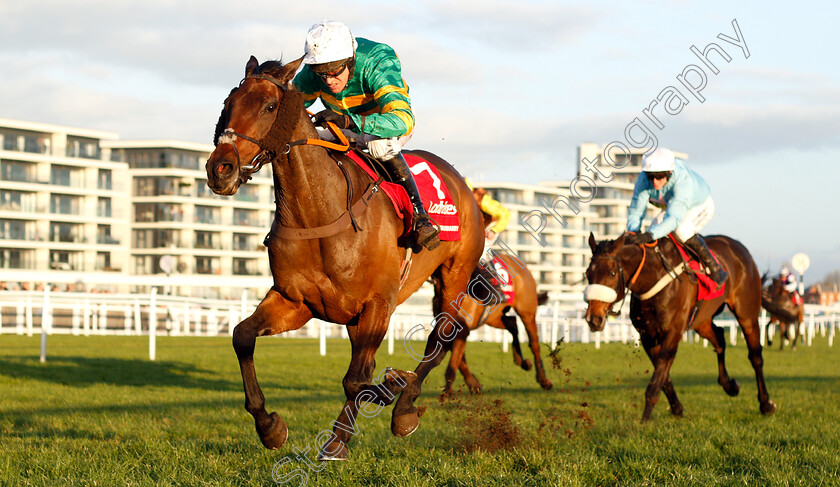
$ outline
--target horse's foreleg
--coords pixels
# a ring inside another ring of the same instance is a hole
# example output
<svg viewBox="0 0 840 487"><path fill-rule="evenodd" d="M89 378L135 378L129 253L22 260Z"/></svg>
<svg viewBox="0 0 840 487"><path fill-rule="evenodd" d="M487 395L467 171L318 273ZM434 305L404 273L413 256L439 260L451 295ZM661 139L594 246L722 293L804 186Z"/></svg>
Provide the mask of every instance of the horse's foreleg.
<svg viewBox="0 0 840 487"><path fill-rule="evenodd" d="M695 329L701 336L709 341L713 348L717 356L719 375L718 381L726 393L731 396L737 396L740 391L740 386L736 379L731 379L726 368L725 361L725 354L726 342L723 329L715 325L711 319L707 322L696 326Z"/></svg>
<svg viewBox="0 0 840 487"><path fill-rule="evenodd" d="M683 413L683 406L679 400L674 388L669 373L665 378L662 384L662 392L664 392L669 403L671 413L675 416L681 417ZM656 339L651 338L646 334L641 334L641 341L644 349L654 367L656 367L658 355L661 349L661 346ZM643 417L643 421L648 421L649 415L647 420ZM653 408L651 405L651 413Z"/></svg>
<svg viewBox="0 0 840 487"><path fill-rule="evenodd" d="M264 446L270 449L277 449L285 444L288 434L287 426L277 413L268 414L265 408L265 399L257 380L253 359L256 337L276 334L302 327L312 315L307 308L288 301L271 289L252 315L235 327L233 335L233 345L239 361L246 399L245 408L254 418L257 432Z"/></svg>
<svg viewBox="0 0 840 487"><path fill-rule="evenodd" d="M322 447L318 460L346 460L348 453L347 445L353 436L359 432L358 423L359 415L366 417L375 417L393 398L394 380L400 381L401 377L391 377L391 384L383 388L371 385L375 366L374 356L386 333L393 308L380 299L367 303L359 316L348 324L347 328L352 350L352 358L346 374L342 382L346 397L346 401L337 420L333 424L333 432Z"/></svg>
<svg viewBox="0 0 840 487"><path fill-rule="evenodd" d="M552 388L553 384L547 377L541 357L540 352L540 344L537 330L536 317L536 313L521 313L520 316L522 319L529 341L529 346L534 356L536 367L536 380L544 390L548 390Z"/></svg>
<svg viewBox="0 0 840 487"><path fill-rule="evenodd" d="M649 354L652 360L654 367L654 371L645 393L645 408L643 414L642 421L645 422L650 420L653 410L659 399L659 395L663 390L664 385L669 381L669 373L675 357L677 348L681 337L680 333L673 331L662 340L658 347L651 347ZM673 399L679 404L673 389L673 384L666 389L673 397ZM672 399L669 394L668 398L670 403ZM682 412L681 404L678 411ZM672 411L674 411L674 407L672 403Z"/></svg>
<svg viewBox="0 0 840 487"><path fill-rule="evenodd" d="M759 325L757 317L750 318L739 316L737 311L733 310L735 313L743 332L748 349L748 357L755 371L758 393L758 400L760 404L760 411L764 414L770 414L776 411L776 405L769 398L763 373L763 360L759 334Z"/></svg>

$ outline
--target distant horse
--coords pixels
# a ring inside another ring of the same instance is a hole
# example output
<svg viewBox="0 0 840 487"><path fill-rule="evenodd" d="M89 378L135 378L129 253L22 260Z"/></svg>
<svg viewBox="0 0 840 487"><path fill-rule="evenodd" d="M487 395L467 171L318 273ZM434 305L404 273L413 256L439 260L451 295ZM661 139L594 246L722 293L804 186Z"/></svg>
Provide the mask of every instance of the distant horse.
<svg viewBox="0 0 840 487"><path fill-rule="evenodd" d="M779 324L780 345L779 350L783 350L785 340L789 334L789 329L793 331L793 340L790 349L795 350L800 333L799 329L804 315L804 307L802 303L794 304L791 293L784 289L784 283L778 278L773 278L770 283L762 292L762 305L770 314L770 319L766 326L767 334L767 345L773 345L768 331L777 323ZM766 280L766 276L762 276L762 283Z"/></svg>
<svg viewBox="0 0 840 487"><path fill-rule="evenodd" d="M769 398L763 373L763 361L760 340L761 278L749 251L739 242L724 236L706 237L707 243L729 274L723 294L708 301L698 302L697 278L682 273L682 258L673 242L668 237L647 245L624 245L626 233L613 241L596 242L590 233L589 243L593 256L586 273L589 283L585 292L588 303L585 317L592 331L601 331L614 303L623 301L627 289L631 290L630 317L645 350L654 366L654 371L645 394L645 405L642 422L649 420L662 391L666 394L672 415L682 416L683 410L669 375L683 332L691 328L711 343L718 357L719 383L727 394L734 396L740 392L739 384L728 376L725 366L725 337L722 329L711 321L727 305L736 317L746 341L750 361L755 372L761 414L771 414L777 407ZM657 293L654 288L665 284Z"/></svg>
<svg viewBox="0 0 840 487"><path fill-rule="evenodd" d="M538 305L544 304L548 298L548 292L537 292L537 285L532 275L523 262L516 257L499 252L498 256L503 261L504 269L497 275L505 280L508 273L513 276L514 300L509 304L503 301L504 297L499 295L497 302L487 299L479 301L473 300L466 301L460 309L463 314L470 317L468 321L471 331L485 324L500 329L507 329L512 336L514 363L526 371L532 368L531 362L523 358L518 335L517 316L507 314L512 308L521 318L528 336L530 347L536 363L536 379L542 388L548 390L554 385L546 376L540 353L540 345L537 331L536 314ZM444 394L449 394L456 377L456 371L460 370L471 392L481 392L481 384L471 373L467 365L464 349L466 345L466 336L454 339L450 362L445 374L446 380Z"/></svg>
<svg viewBox="0 0 840 487"><path fill-rule="evenodd" d="M461 239L443 243L432 252L416 248L409 267L404 265L413 241L404 236L404 222L396 215L391 203L366 173L343 153L332 153L317 144L318 134L303 106L303 97L290 83L303 58L284 65L274 60L261 64L252 56L246 65L244 78L228 97L216 128L216 147L206 163L209 187L217 194L232 195L264 164L272 164L276 204L275 220L265 241L274 283L253 314L234 328L233 344L240 366L246 397L245 409L254 417L256 429L265 448L280 448L288 438L287 426L277 413L268 414L255 371L253 356L257 337L299 329L312 317L346 325L353 353L343 384L346 401L319 458L323 460L346 459L360 408L369 417L372 404L380 409L400 395L392 412L391 430L397 436L408 436L419 426L419 411L414 404L427 373L442 361L454 335L468 332L453 303L459 302L482 251L483 238L478 210L467 185L452 166L429 152L413 151L436 167L448 187L459 212ZM439 322L427 341L426 354L414 372L386 369L379 376L381 383L373 386L374 356L386 333L393 310L431 277L435 286L434 308L436 316L455 317Z"/></svg>

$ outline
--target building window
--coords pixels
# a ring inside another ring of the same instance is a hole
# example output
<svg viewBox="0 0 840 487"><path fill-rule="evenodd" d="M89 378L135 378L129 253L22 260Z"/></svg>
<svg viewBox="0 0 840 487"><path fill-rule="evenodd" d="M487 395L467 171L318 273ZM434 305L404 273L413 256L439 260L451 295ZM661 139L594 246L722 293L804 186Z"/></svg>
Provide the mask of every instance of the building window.
<svg viewBox="0 0 840 487"><path fill-rule="evenodd" d="M112 214L111 207L111 198L107 198L99 197L97 203L97 216L105 218L111 218Z"/></svg>
<svg viewBox="0 0 840 487"><path fill-rule="evenodd" d="M98 180L97 188L103 190L112 190L112 171L105 169L99 169L98 176Z"/></svg>
<svg viewBox="0 0 840 487"><path fill-rule="evenodd" d="M198 274L212 274L219 273L219 269L218 258L199 256L195 257L195 272Z"/></svg>
<svg viewBox="0 0 840 487"><path fill-rule="evenodd" d="M17 161L4 160L0 162L0 179L5 181L28 182L34 182L33 173L33 164Z"/></svg>
<svg viewBox="0 0 840 487"><path fill-rule="evenodd" d="M0 220L0 239L17 240L30 240L31 236L27 235L27 228L31 222L27 222L18 220Z"/></svg>
<svg viewBox="0 0 840 487"><path fill-rule="evenodd" d="M34 251L30 250L12 249L5 248L0 250L0 268L15 269L33 269L35 260Z"/></svg>
<svg viewBox="0 0 840 487"><path fill-rule="evenodd" d="M50 198L50 212L54 214L76 215L80 215L80 203L79 205L80 198L75 196L54 194Z"/></svg>
<svg viewBox="0 0 840 487"><path fill-rule="evenodd" d="M220 224L220 209L215 207L199 206L195 206L195 222L203 224Z"/></svg>
<svg viewBox="0 0 840 487"><path fill-rule="evenodd" d="M211 249L216 248L216 243L218 240L218 234L214 232L196 231L195 234L195 248L202 249Z"/></svg>

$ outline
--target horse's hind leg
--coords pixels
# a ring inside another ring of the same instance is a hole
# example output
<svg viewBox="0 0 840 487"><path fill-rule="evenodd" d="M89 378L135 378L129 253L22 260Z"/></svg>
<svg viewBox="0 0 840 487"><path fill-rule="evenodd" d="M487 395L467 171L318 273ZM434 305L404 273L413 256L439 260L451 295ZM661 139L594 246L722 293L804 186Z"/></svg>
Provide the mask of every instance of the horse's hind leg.
<svg viewBox="0 0 840 487"><path fill-rule="evenodd" d="M393 310L387 303L381 300L374 300L367 303L355 323L351 321L347 327L352 349L352 358L343 382L346 401L337 420L334 424L333 435L327 440L320 453L319 460L343 460L347 458L348 451L346 445L358 431L357 420L360 412L363 417L375 417L383 407L392 402L396 394L412 381L415 375L409 372L387 370L382 385L371 386L375 365L374 356L386 333L390 316Z"/></svg>
<svg viewBox="0 0 840 487"><path fill-rule="evenodd" d="M471 393L481 393L481 385L477 379L472 375L466 363L465 354L465 349L467 337L469 333L469 329L464 329L453 341L452 345L450 362L445 374L446 382L444 390L444 395L449 395L452 391L452 387L459 369L465 381L468 386Z"/></svg>
<svg viewBox="0 0 840 487"><path fill-rule="evenodd" d="M548 390L552 388L553 384L550 379L547 378L540 353L540 344L537 329L536 316L536 312L523 312L519 313L523 323L524 327L529 339L529 346L534 357L536 368L536 380L544 390Z"/></svg>
<svg viewBox="0 0 840 487"><path fill-rule="evenodd" d="M532 368L532 363L528 360L524 358L521 349L520 340L519 342L517 321L515 316L507 315L503 314L500 318L504 328L512 335L512 345L513 349L514 363L522 368L523 370L528 371Z"/></svg>
<svg viewBox="0 0 840 487"><path fill-rule="evenodd" d="M467 299L466 291L472 269L464 264L448 268L444 266L440 267L441 277L435 280L436 293L433 303L436 325L428 337L424 354L415 370L418 378L404 389L393 410L391 428L394 436L405 437L412 433L419 425L420 410L414 406L414 402L421 392L423 382L430 371L442 362L447 351L451 349L453 340L468 327L459 312L462 300Z"/></svg>
<svg viewBox="0 0 840 487"><path fill-rule="evenodd" d="M256 377L253 357L257 336L267 336L301 328L312 315L306 307L285 300L278 292L270 290L252 315L235 327L233 334L233 345L239 361L246 399L245 408L254 418L257 432L264 446L270 449L277 449L285 444L288 434L287 426L275 411L269 415L265 409L265 399Z"/></svg>
<svg viewBox="0 0 840 487"><path fill-rule="evenodd" d="M725 351L726 343L723 329L714 324L712 320L697 325L695 329L701 336L710 342L717 356L719 373L719 377L718 381L726 393L731 396L737 396L740 391L740 386L736 380L730 378L725 365Z"/></svg>

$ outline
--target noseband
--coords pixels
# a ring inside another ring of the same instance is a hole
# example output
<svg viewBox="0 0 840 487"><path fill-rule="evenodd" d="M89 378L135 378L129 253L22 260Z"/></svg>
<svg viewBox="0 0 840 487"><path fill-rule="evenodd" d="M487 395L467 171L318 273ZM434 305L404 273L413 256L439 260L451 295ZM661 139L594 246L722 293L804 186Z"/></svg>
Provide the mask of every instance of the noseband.
<svg viewBox="0 0 840 487"><path fill-rule="evenodd" d="M616 261L618 268L618 272L619 282L623 284L619 286L618 290L612 288L601 284L589 284L584 290L584 298L587 302L592 299L611 303L607 314L614 316L619 316L626 295L627 281L625 277L625 273L623 267L619 258L611 255L598 256L598 258ZM617 311L613 311L613 304L620 300L622 304ZM616 296L610 301L609 299L612 295ZM609 295L606 299L598 299L606 296Z"/></svg>

